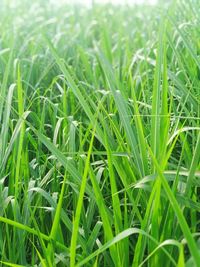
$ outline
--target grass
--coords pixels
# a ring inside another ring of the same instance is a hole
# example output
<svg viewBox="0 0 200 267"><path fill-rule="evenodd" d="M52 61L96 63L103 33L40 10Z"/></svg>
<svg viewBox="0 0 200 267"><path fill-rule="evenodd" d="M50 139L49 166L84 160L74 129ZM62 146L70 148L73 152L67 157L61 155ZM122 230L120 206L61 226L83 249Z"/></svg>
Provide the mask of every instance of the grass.
<svg viewBox="0 0 200 267"><path fill-rule="evenodd" d="M27 0L13 1L2 0L0 4L0 190L0 266L32 266L53 267L104 266L131 267L146 266L184 267L199 266L200 258L200 215L199 192L200 181L200 49L199 34L200 22L199 18L200 2L193 0L161 1L156 6L141 5L133 7L94 4L90 9L80 6L54 5L47 1L38 0L31 3Z"/></svg>

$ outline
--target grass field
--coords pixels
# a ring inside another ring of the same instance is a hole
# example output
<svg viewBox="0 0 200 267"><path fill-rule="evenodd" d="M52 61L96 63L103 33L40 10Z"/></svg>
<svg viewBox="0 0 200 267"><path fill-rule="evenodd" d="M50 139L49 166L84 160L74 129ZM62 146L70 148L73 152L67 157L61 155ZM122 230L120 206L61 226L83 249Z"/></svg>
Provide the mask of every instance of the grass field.
<svg viewBox="0 0 200 267"><path fill-rule="evenodd" d="M103 5L95 5L89 9L80 6L51 6L48 1L38 0L34 1L20 0L15 2L3 0L0 4L0 266L34 266L51 267L56 266L115 267L169 267L173 266L186 267L200 266L200 102L200 1L196 0L165 1L155 6L140 5L135 7Z"/></svg>

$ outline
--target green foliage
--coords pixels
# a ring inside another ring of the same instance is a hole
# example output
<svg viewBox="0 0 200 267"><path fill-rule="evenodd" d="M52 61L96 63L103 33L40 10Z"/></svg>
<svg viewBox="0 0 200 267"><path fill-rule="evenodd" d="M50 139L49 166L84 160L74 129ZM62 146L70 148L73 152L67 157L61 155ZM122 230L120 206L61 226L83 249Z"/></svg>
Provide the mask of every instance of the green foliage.
<svg viewBox="0 0 200 267"><path fill-rule="evenodd" d="M55 5L49 1L3 0L0 4L0 202L0 266L41 266L46 267L61 266L105 266L114 267L163 266L167 267L199 266L200 258L199 246L200 218L199 190L200 182L200 66L200 2L194 0L160 1L156 6L140 5L132 7L93 4L91 8L81 6Z"/></svg>

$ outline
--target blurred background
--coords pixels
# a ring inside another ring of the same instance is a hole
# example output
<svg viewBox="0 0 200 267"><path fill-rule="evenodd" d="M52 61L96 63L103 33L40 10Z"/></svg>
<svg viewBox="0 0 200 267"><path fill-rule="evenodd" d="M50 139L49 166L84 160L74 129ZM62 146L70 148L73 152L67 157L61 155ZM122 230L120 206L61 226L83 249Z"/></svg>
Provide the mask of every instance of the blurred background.
<svg viewBox="0 0 200 267"><path fill-rule="evenodd" d="M135 5L135 4L139 5L144 4L155 5L160 0L43 0L43 3L48 2L49 2L52 4L60 5L63 4L67 3L68 4L79 4L84 5L89 7L90 6L94 3L102 4L106 4L110 3L114 5ZM26 0L1 0L0 3L5 2L12 4L20 3L22 2L26 2ZM30 1L29 2L30 4Z"/></svg>
<svg viewBox="0 0 200 267"><path fill-rule="evenodd" d="M77 4L78 3L86 5L92 5L92 3L97 3L101 4L110 3L117 5L115 4L145 4L143 3L152 4L156 4L157 2L157 0L70 0L58 0L60 1L51 0L52 2L63 3L73 3Z"/></svg>

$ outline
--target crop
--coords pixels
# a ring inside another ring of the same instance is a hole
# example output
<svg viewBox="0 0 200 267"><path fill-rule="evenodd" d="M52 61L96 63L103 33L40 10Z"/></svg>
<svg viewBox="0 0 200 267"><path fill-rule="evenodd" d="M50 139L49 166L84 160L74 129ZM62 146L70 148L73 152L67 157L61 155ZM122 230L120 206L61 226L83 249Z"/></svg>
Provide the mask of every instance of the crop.
<svg viewBox="0 0 200 267"><path fill-rule="evenodd" d="M44 267L63 266L77 267L84 266L132 267L147 266L181 267L200 266L200 247L199 243L200 217L199 191L200 181L200 21L200 2L194 0L160 1L156 6L141 5L131 7L93 4L90 9L82 6L56 5L43 0L30 1L26 0L12 1L2 0L0 4L0 266L40 266Z"/></svg>

